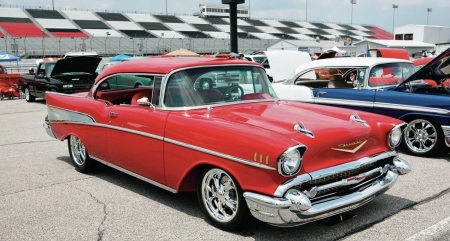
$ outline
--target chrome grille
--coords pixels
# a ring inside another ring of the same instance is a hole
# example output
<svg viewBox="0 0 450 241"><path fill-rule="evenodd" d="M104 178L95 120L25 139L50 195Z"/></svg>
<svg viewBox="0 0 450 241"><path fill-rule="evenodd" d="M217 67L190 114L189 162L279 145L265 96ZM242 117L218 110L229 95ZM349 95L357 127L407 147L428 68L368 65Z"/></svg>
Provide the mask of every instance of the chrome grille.
<svg viewBox="0 0 450 241"><path fill-rule="evenodd" d="M375 169L392 163L392 158L385 158L387 159L382 159L376 162L366 164L357 168L346 170L323 177L316 179L310 181L294 187L295 189L303 191L307 191L314 187L318 187L343 180L344 179L351 178ZM348 185L333 187L325 189L318 191L315 197L311 198L311 201L318 200L324 197L328 198L331 196L339 196L346 193L358 191L352 188L368 183L373 182L375 177L377 179L381 176L381 172L377 172L367 176L359 183Z"/></svg>

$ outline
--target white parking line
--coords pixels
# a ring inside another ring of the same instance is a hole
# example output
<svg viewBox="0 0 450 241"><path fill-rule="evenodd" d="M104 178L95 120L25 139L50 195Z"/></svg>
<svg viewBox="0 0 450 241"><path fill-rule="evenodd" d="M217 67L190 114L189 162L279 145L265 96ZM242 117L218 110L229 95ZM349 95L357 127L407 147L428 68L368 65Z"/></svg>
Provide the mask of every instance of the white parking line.
<svg viewBox="0 0 450 241"><path fill-rule="evenodd" d="M450 217L447 218L419 232L405 240L405 241L409 241L424 240L424 239L432 237L432 236L441 232L450 230Z"/></svg>

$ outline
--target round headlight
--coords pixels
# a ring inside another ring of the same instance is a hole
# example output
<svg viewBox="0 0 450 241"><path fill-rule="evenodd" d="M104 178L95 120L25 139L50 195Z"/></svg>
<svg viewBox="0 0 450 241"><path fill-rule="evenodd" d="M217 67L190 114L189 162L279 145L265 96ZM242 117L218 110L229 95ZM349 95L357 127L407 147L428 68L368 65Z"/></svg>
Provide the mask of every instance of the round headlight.
<svg viewBox="0 0 450 241"><path fill-rule="evenodd" d="M395 126L390 132L388 138L388 143L390 147L396 147L400 144L401 140L402 134L401 126Z"/></svg>
<svg viewBox="0 0 450 241"><path fill-rule="evenodd" d="M300 153L297 148L293 148L286 151L286 152L281 155L278 161L278 170L280 175L285 176L290 176L295 174L300 170L302 159L302 157Z"/></svg>

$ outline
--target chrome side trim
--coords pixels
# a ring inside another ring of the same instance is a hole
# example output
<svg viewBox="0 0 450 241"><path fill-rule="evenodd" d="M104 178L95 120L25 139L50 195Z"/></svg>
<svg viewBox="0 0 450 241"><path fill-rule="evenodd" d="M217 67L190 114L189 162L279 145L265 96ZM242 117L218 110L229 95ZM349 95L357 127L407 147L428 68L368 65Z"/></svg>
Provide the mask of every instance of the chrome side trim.
<svg viewBox="0 0 450 241"><path fill-rule="evenodd" d="M324 104L345 105L350 106L371 107L376 108L397 109L413 111L427 112L428 113L443 114L447 115L450 114L450 111L445 109L428 107L419 106L405 105L389 103L377 102L374 103L365 101L347 100L342 99L320 98L315 97L315 103Z"/></svg>
<svg viewBox="0 0 450 241"><path fill-rule="evenodd" d="M396 157L399 155L394 151L388 151L386 152L380 153L371 157L365 157L354 161L349 163L345 163L340 165L315 171L310 173L306 173L289 180L279 186L274 193L274 197L282 197L287 191L295 186L300 185L309 181L312 180L334 175L341 172L350 170L357 169L362 166L371 163L376 162L379 160L391 157Z"/></svg>
<svg viewBox="0 0 450 241"><path fill-rule="evenodd" d="M178 191L174 189L157 182L130 171L100 159L95 157L91 155L89 155L91 158L103 164L118 170L132 176L141 180L149 183L156 186L171 192L173 193L177 193Z"/></svg>
<svg viewBox="0 0 450 241"><path fill-rule="evenodd" d="M449 115L450 111L445 109L428 107L408 105L395 104L391 103L375 102L376 103L364 101L351 100L339 99L325 98L321 98L315 97L315 103L322 104L329 104L338 105L366 107L375 108L396 109L422 112L440 114Z"/></svg>
<svg viewBox="0 0 450 241"><path fill-rule="evenodd" d="M362 101L352 100L338 99L324 98L320 98L316 97L314 102L320 104L329 104L338 105L353 106L357 106L373 108L374 106L375 105L371 102Z"/></svg>
<svg viewBox="0 0 450 241"><path fill-rule="evenodd" d="M200 147L181 142L167 138L164 138L164 141L173 144L188 148L194 150L206 153L212 155L227 159L233 161L237 162L256 167L269 170L276 170L275 168L268 166L252 161L232 156L214 151Z"/></svg>
<svg viewBox="0 0 450 241"><path fill-rule="evenodd" d="M125 128L108 125L104 124L94 123L88 123L68 121L49 121L49 123L54 124L67 124L86 125L100 127L117 130L130 133L147 137L159 140L177 145L208 154L216 156L244 164L260 168L270 170L276 170L275 168L268 166L252 161L232 156L222 153L214 151L200 147L181 142L160 136L138 131L133 130Z"/></svg>
<svg viewBox="0 0 450 241"><path fill-rule="evenodd" d="M72 93L63 93L50 91L46 91L45 94L51 94L60 95L76 98L84 98L88 95L85 96L75 95Z"/></svg>
<svg viewBox="0 0 450 241"><path fill-rule="evenodd" d="M48 105L48 118L50 123L55 122L63 122L67 121L71 122L92 123L96 123L95 119L91 116L87 114L79 112L61 108Z"/></svg>
<svg viewBox="0 0 450 241"><path fill-rule="evenodd" d="M446 126L442 125L441 127L444 133L445 144L449 147L450 147L450 126Z"/></svg>
<svg viewBox="0 0 450 241"><path fill-rule="evenodd" d="M428 107L419 106L405 105L388 103L376 102L374 105L375 108L379 108L396 109L406 110L413 111L417 111L431 113L449 115L450 113L450 111L445 109Z"/></svg>

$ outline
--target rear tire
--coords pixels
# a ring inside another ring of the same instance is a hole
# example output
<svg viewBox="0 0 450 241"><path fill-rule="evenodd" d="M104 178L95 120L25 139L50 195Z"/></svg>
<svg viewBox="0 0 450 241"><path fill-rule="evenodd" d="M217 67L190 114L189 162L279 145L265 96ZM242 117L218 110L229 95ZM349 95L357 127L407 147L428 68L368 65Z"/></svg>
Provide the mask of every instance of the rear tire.
<svg viewBox="0 0 450 241"><path fill-rule="evenodd" d="M84 145L79 138L73 135L71 135L68 139L68 144L69 152L72 162L74 165L76 170L82 173L86 173L91 171L94 169L95 161L89 157L88 153Z"/></svg>
<svg viewBox="0 0 450 241"><path fill-rule="evenodd" d="M25 100L28 102L34 102L35 100L35 96L31 95L31 94L28 87L25 87Z"/></svg>
<svg viewBox="0 0 450 241"><path fill-rule="evenodd" d="M206 168L201 174L198 179L197 192L198 200L200 204L202 211L212 225L223 230L229 231L241 228L248 218L249 214L248 208L242 194L242 191L237 182L232 176L222 169L216 168Z"/></svg>

